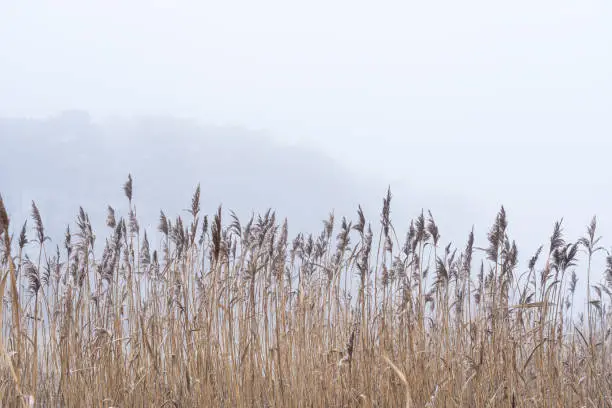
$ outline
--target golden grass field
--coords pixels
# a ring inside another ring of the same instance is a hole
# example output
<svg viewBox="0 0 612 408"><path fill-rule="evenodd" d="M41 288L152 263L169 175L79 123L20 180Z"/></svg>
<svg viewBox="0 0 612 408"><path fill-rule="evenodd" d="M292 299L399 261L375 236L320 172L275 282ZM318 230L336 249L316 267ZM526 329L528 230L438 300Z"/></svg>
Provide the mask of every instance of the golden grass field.
<svg viewBox="0 0 612 408"><path fill-rule="evenodd" d="M612 281L612 259L600 247L595 218L578 242L565 242L562 223L555 224L547 243L531 257L519 260L515 243L508 237L505 210L501 208L487 236L487 248L475 248L473 234L466 233L466 243L455 247L441 244L439 229L430 213L423 213L410 223L405 237L398 236L390 218L391 193L384 198L380 218L368 221L360 208L353 222L330 215L319 234L289 236L287 222L277 219L273 210L244 221L221 209L207 217L201 213L199 186L187 213L173 219L161 212L155 246L138 223L131 175L125 185L125 218L109 206L106 231L93 231L88 215L83 209L62 242L51 242L45 234L44 216L32 202L32 217L22 229L22 220L10 220L0 199L0 287L2 315L0 402L1 407L520 407L612 407L612 381L609 307ZM590 271L594 256L607 257L607 271ZM583 281L588 293L577 293L576 280Z"/></svg>

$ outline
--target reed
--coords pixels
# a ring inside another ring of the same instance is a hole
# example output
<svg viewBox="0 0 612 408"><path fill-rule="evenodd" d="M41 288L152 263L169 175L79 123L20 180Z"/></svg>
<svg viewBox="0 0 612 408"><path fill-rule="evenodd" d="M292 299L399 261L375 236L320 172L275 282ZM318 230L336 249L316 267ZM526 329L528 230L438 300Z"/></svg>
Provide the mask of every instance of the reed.
<svg viewBox="0 0 612 408"><path fill-rule="evenodd" d="M446 244L431 212L422 212L410 223L404 241L400 242L391 215L391 191L384 196L380 220L372 226L359 206L355 221L331 214L319 234L300 233L291 238L287 220L280 220L272 210L244 221L219 207L210 217L201 213L199 185L186 215L172 218L161 212L158 231L143 231L136 212L137 194L131 175L125 185L126 207L119 211L108 206L107 231L94 232L86 211L81 208L61 245L52 243L45 234L42 215L32 202L33 237L25 224L15 231L0 196L0 283L2 330L1 335L0 406L180 407L185 406L250 407L612 407L612 378L610 345L612 286L612 255L607 254L604 282L593 284L592 260L602 252L595 217L587 228L587 234L575 242L566 242L561 221L556 223L548 243L523 265L516 245L509 236L507 211L501 207L481 249L475 245L474 231L468 232L466 245ZM587 294L575 294L579 278L587 280ZM587 306L574 306L575 299L587 299ZM575 310L585 310L587 319L575 315ZM159 246L149 238L158 233Z"/></svg>

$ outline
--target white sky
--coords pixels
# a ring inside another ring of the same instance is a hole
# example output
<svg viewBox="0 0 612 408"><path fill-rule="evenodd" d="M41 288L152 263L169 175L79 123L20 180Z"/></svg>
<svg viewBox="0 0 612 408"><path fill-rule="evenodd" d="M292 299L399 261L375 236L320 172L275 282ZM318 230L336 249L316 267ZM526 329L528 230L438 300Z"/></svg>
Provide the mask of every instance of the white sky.
<svg viewBox="0 0 612 408"><path fill-rule="evenodd" d="M89 110L97 119L116 114L168 114L193 117L205 123L238 125L265 130L285 141L314 145L359 174L374 175L382 179L449 193L484 206L490 220L500 204L505 203L512 221L523 223L515 229L549 234L554 220L562 216L574 223L571 232L579 233L596 212L612 237L612 163L612 4L609 0L421 1L308 0L299 2L283 0L166 1L0 0L0 116L42 116L73 108Z"/></svg>

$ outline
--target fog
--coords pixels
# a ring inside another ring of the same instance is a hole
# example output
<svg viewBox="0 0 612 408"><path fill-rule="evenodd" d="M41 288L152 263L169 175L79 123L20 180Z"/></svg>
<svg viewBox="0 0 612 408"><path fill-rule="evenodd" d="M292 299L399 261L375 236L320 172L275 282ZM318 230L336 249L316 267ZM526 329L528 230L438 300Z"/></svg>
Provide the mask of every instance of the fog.
<svg viewBox="0 0 612 408"><path fill-rule="evenodd" d="M227 217L232 210L243 219L273 208L279 219L288 217L291 232L317 233L332 211L339 221L343 215L353 219L360 204L372 223L376 226L387 187L380 179L357 177L317 150L279 144L264 134L237 128L198 125L195 121L168 117L149 117L117 119L95 124L86 112L73 111L45 119L0 119L0 132L3 136L3 148L0 152L0 186L12 218L18 223L27 218L34 200L44 216L50 236L61 241L67 223L73 219L81 206L87 211L96 229L104 229L108 204L125 216L128 204L122 187L130 172L134 180L134 202L144 227L150 235L155 232L160 209L171 216L178 215L186 217L196 185L201 185L202 209L211 216L221 204ZM423 208L430 208L449 225L444 234L458 241L465 239L476 212L451 195L433 194L414 188L397 188L401 192L410 191L410 206L394 206L393 215L402 231L407 227L409 218L418 215Z"/></svg>
<svg viewBox="0 0 612 408"><path fill-rule="evenodd" d="M0 1L0 118L40 118L39 124L67 109L85 110L108 137L117 118L168 117L192 119L202 128L239 129L240 135L272 139L277 146L269 152L308 151L317 156L299 167L306 172L322 159L328 172L308 176L313 183L326 179L338 198L322 193L298 198L318 212L336 207L341 196L344 210L372 196L372 209L381 200L387 185L392 185L399 224L404 228L421 207L432 207L440 217L441 233L448 229L453 240L474 223L481 242L500 205L507 207L511 236L517 239L523 263L549 235L554 221L564 216L568 239L576 240L594 214L598 216L606 247L612 246L612 182L609 159L612 143L612 6L609 1L517 1L504 3L487 1L313 1L299 3L275 0L206 2L198 1L37 1ZM44 171L32 159L17 172L15 167L2 168L0 191L20 174ZM235 197L236 206L284 206L286 214L294 213L296 205L276 198L244 204L249 197ZM17 148L5 132L0 138L5 156L13 156ZM107 183L120 186L130 166L122 166ZM194 175L185 184L184 200L201 177ZM16 189L35 190L40 178L32 177L26 186L16 184ZM148 180L149 170L143 167L135 179ZM215 190L220 202L231 191ZM38 135L49 138L55 133L47 128ZM174 180L156 180L160 188ZM242 167L228 166L239 177ZM337 190L348 179L345 191Z"/></svg>

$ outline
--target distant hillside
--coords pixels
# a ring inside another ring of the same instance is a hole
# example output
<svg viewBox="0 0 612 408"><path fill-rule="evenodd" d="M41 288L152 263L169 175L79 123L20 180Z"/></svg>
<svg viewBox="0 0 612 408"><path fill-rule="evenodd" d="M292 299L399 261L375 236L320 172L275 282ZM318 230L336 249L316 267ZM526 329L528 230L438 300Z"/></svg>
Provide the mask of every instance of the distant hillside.
<svg viewBox="0 0 612 408"><path fill-rule="evenodd" d="M131 119L115 119L93 124L86 112L72 111L47 119L0 119L0 136L3 147L0 151L0 189L17 224L29 215L31 199L37 202L51 236L57 238L67 223L73 221L80 205L89 213L94 225L102 227L108 204L125 213L126 204L121 187L130 172L134 179L134 199L139 217L149 222L144 228L155 230L160 208L172 216L187 208L196 185L201 182L203 211L210 214L222 203L225 210L233 209L243 218L254 212L262 212L271 207L282 217L289 216L291 231L317 232L330 211L334 209L338 216L354 217L358 204L362 205L373 223L377 223L384 193L387 186L384 181L354 179L350 173L322 154L305 148L280 145L255 132L237 128L204 127L187 120L160 117ZM464 211L458 203L439 197L429 197L399 186L392 186L393 192L410 200L394 203L392 215L400 231L404 231L411 217L415 216L422 206L434 209L435 215L448 220ZM465 221L445 226L447 231L456 231L458 237L467 236L469 224Z"/></svg>

